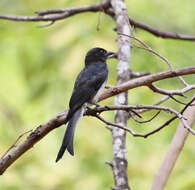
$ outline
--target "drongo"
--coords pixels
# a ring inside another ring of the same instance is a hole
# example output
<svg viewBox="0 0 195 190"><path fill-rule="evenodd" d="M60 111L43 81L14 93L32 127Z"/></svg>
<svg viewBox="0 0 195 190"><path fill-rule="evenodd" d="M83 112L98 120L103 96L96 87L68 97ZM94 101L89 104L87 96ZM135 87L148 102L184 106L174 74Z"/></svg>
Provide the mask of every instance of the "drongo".
<svg viewBox="0 0 195 190"><path fill-rule="evenodd" d="M73 91L70 99L69 106L69 110L65 121L65 125L68 121L68 124L63 140L61 147L56 158L56 162L61 159L66 149L67 149L70 154L74 155L73 143L75 128L79 118L83 115L84 111L87 106L92 104L97 105L98 100L105 87L108 76L108 70L106 60L108 58L114 57L116 54L113 52L107 51L101 48L93 48L86 53L85 60L85 65L83 69L77 77L75 82Z"/></svg>

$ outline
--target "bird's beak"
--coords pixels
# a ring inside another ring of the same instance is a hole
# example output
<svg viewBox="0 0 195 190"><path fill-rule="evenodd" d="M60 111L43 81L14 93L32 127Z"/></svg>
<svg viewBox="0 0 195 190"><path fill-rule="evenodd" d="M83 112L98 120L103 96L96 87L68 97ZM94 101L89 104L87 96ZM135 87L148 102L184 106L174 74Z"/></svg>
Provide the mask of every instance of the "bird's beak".
<svg viewBox="0 0 195 190"><path fill-rule="evenodd" d="M117 53L109 51L108 50L106 56L107 54L107 58L116 58L117 57Z"/></svg>

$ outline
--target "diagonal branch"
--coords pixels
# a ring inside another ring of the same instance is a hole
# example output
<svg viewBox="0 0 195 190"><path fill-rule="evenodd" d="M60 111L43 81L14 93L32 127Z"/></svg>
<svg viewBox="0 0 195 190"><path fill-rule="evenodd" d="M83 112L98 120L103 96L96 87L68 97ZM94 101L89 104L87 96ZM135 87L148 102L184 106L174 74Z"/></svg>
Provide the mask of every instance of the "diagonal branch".
<svg viewBox="0 0 195 190"><path fill-rule="evenodd" d="M195 74L195 66L190 66L192 67L186 67L181 69L177 69L169 71L165 71L154 74L149 75L135 79L129 81L122 84L118 86L117 85L113 87L110 88L104 92L100 98L100 100L102 100L120 93L128 90L131 89L135 88L139 86L147 86L154 82L156 82L160 80L175 77L190 74Z"/></svg>
<svg viewBox="0 0 195 190"><path fill-rule="evenodd" d="M19 144L6 155L4 157L0 159L0 175L2 175L6 169L22 155L31 148L38 142L46 135L51 131L60 126L63 125L66 118L67 110L66 111L59 114L51 119L47 122L39 126L32 132L30 134L26 139ZM130 89L135 88L141 86L146 86L152 82L153 82L167 78L174 77L180 75L195 74L195 67L185 67L187 68L178 69L171 71L166 71L146 76L135 79L114 87L112 87L107 90L101 95L100 100L100 101L107 98L111 97L122 92L124 92Z"/></svg>
<svg viewBox="0 0 195 190"><path fill-rule="evenodd" d="M45 123L39 126L32 132L28 135L26 139L19 144L6 155L2 158L0 160L0 175L2 175L6 169L22 155L28 150L31 148L46 135L52 130L64 124L66 118L67 112L67 111L64 112L59 114Z"/></svg>
<svg viewBox="0 0 195 190"><path fill-rule="evenodd" d="M152 184L151 190L163 190L166 184L172 170L183 148L185 142L189 133L184 127L182 122L180 122L180 123L173 138L169 148L155 176L154 180ZM186 109L184 113L184 117L188 118L188 125L192 127L195 121L195 106L191 106ZM191 103L195 103L195 102L193 102Z"/></svg>

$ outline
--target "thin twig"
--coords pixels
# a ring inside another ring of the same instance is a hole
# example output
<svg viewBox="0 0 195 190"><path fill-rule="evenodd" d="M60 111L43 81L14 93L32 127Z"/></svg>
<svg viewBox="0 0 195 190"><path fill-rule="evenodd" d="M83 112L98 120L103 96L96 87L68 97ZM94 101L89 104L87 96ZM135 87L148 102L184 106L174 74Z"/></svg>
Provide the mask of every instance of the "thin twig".
<svg viewBox="0 0 195 190"><path fill-rule="evenodd" d="M161 55L151 48L151 47L141 40L134 35L132 36L128 36L129 37L133 39L134 39L139 42L142 46L138 46L134 45L135 47L146 50L152 53L157 56L161 59L166 62L171 70L175 69L174 68L168 60L168 59ZM184 84L184 86L188 87L189 86L187 82L180 76L178 77L180 81ZM123 35L127 36L128 35L124 35L126 34L118 33L121 35Z"/></svg>
<svg viewBox="0 0 195 190"><path fill-rule="evenodd" d="M147 120L141 121L140 121L135 118L133 114L130 116L134 119L133 120L141 124L150 122L151 121L159 115L161 111L159 110L153 117Z"/></svg>
<svg viewBox="0 0 195 190"><path fill-rule="evenodd" d="M172 71L174 69L170 62L169 62L167 58L164 57L151 48L151 47L141 40L135 36L129 36L125 34L121 33L117 33L120 35L123 35L128 37L134 39L142 45L144 46L142 47L143 46L139 47L141 46L135 46L137 47L151 52L156 55L161 59L168 64L169 67Z"/></svg>
<svg viewBox="0 0 195 190"><path fill-rule="evenodd" d="M130 71L130 75L131 77L129 78L137 78L149 75L151 73L147 72L134 72Z"/></svg>
<svg viewBox="0 0 195 190"><path fill-rule="evenodd" d="M53 21L51 21L47 24L37 26L40 28L48 27L54 24L55 23L54 19Z"/></svg>
<svg viewBox="0 0 195 190"><path fill-rule="evenodd" d="M169 99L171 97L167 96L164 96L164 97L152 105L159 105L163 103Z"/></svg>
<svg viewBox="0 0 195 190"><path fill-rule="evenodd" d="M163 103L169 99L171 97L167 96L165 96L158 101L151 105L159 105ZM141 109L136 112L138 113L143 113L147 111L151 111L148 109Z"/></svg>
<svg viewBox="0 0 195 190"><path fill-rule="evenodd" d="M110 122L106 120L102 117L100 115L96 114L95 116L93 115L95 117L99 119L101 121L108 125L122 129L128 132L134 136L137 137L135 136L139 137L137 136L144 137L144 136L145 135L136 133L131 129L126 127L115 123Z"/></svg>
<svg viewBox="0 0 195 190"><path fill-rule="evenodd" d="M181 80L180 81L185 85L183 86L187 86L186 87L190 85L184 80L182 76L177 77Z"/></svg>
<svg viewBox="0 0 195 190"><path fill-rule="evenodd" d="M169 95L169 97L178 103L184 105L188 105L186 103L182 102L174 97L175 96Z"/></svg>
<svg viewBox="0 0 195 190"><path fill-rule="evenodd" d="M182 89L176 90L168 90L162 89L158 87L151 83L151 84L148 85L149 88L155 92L166 95L172 95L170 96L174 95L178 95L184 97L186 96L183 94L193 89L195 89L195 85L189 85L186 87Z"/></svg>
<svg viewBox="0 0 195 190"><path fill-rule="evenodd" d="M31 130L25 132L18 136L14 143L9 147L1 157L0 159L2 159L6 156L4 155L8 155L7 154L11 149L15 147L17 142L26 134L32 132L32 128Z"/></svg>
<svg viewBox="0 0 195 190"><path fill-rule="evenodd" d="M99 12L98 15L98 21L96 26L96 30L99 31L100 30L101 18L101 12Z"/></svg>

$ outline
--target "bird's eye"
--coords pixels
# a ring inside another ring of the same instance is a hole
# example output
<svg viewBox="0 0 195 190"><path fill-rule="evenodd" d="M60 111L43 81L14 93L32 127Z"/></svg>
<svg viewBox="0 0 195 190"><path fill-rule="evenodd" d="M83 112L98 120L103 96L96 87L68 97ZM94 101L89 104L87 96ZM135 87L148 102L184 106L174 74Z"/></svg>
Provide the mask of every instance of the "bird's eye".
<svg viewBox="0 0 195 190"><path fill-rule="evenodd" d="M101 48L100 53L104 53L106 52L102 49Z"/></svg>

